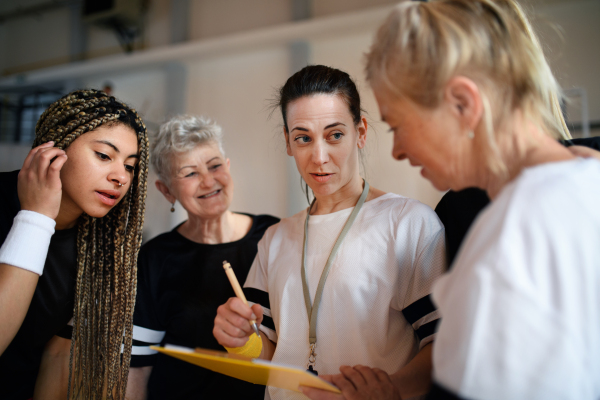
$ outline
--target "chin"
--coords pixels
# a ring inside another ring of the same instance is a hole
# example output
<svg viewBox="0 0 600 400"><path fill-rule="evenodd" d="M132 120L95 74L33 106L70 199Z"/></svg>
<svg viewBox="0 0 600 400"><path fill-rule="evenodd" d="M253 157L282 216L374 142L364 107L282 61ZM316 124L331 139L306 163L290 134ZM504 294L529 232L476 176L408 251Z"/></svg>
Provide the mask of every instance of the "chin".
<svg viewBox="0 0 600 400"><path fill-rule="evenodd" d="M117 207L118 207L121 202L124 199L120 199L122 200L120 201L113 206L111 206L100 204L95 205L91 207L82 207L82 211L86 214L90 216L90 217L99 218L105 217L110 211Z"/></svg>
<svg viewBox="0 0 600 400"><path fill-rule="evenodd" d="M438 180L434 180L427 177L425 177L434 187L436 189L443 192L446 191L453 189L451 190L457 190L454 188L447 182L442 181Z"/></svg>
<svg viewBox="0 0 600 400"><path fill-rule="evenodd" d="M106 216L112 209L112 208L108 209L99 209L89 210L89 213L87 210L85 211L87 215L88 215L95 218L102 218Z"/></svg>

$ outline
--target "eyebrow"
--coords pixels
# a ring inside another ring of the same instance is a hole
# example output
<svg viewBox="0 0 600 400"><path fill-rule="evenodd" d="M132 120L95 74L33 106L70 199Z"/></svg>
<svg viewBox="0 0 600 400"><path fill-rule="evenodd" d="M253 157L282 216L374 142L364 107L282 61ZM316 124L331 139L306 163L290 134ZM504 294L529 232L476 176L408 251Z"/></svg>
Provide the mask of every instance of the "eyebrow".
<svg viewBox="0 0 600 400"><path fill-rule="evenodd" d="M186 168L194 168L198 166L196 165L186 165L188 166L184 166L180 168L179 168L177 172L182 172L180 171Z"/></svg>
<svg viewBox="0 0 600 400"><path fill-rule="evenodd" d="M114 149L116 152L120 154L120 150L114 144L109 141L105 140L95 140L95 142L107 145ZM137 154L132 154L127 157L128 158L134 158L139 159L139 155Z"/></svg>
<svg viewBox="0 0 600 400"><path fill-rule="evenodd" d="M346 126L346 125L340 122L336 122L325 126L324 130L326 130L334 127L339 125ZM300 127L296 127L292 129L292 131L297 130L304 131L308 132L308 129Z"/></svg>
<svg viewBox="0 0 600 400"><path fill-rule="evenodd" d="M198 166L194 164L195 165L189 165L183 166L177 171L179 172L185 168L194 168ZM209 163L216 159L220 159L218 158L220 157L216 156L206 162L207 165Z"/></svg>

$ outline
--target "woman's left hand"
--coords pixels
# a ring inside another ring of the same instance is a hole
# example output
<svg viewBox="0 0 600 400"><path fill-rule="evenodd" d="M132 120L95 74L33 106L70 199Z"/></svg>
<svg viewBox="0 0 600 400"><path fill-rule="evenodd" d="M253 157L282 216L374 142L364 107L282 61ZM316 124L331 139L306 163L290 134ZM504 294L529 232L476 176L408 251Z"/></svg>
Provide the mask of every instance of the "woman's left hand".
<svg viewBox="0 0 600 400"><path fill-rule="evenodd" d="M388 374L380 369L358 365L353 367L345 366L340 367L341 374L335 375L324 375L320 377L336 386L342 391L342 395L319 389L304 386L300 387L301 391L308 397L313 400L401 400L398 390L393 384Z"/></svg>

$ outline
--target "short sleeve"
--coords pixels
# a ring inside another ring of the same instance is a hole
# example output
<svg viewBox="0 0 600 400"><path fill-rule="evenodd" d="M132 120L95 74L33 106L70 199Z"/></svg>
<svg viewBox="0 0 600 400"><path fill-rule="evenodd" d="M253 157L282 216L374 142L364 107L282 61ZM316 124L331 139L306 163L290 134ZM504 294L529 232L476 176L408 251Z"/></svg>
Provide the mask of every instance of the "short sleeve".
<svg viewBox="0 0 600 400"><path fill-rule="evenodd" d="M153 287L152 283L156 279L151 279L151 274L157 272L148 262L148 254L142 248L138 260L138 281L136 301L133 322L133 341L131 361L131 367L141 367L154 365L158 352L150 348L151 345L159 346L165 335L165 329L160 322L158 315L157 297L156 292L157 288Z"/></svg>
<svg viewBox="0 0 600 400"><path fill-rule="evenodd" d="M251 267L244 285L244 293L250 305L258 304L262 307L263 313L263 320L259 329L264 332L271 341L277 343L277 334L272 316L268 288L268 263L269 233L272 233L273 228L269 228L258 244L258 252Z"/></svg>
<svg viewBox="0 0 600 400"><path fill-rule="evenodd" d="M575 343L577 335L550 310L540 306L539 300L514 287L491 269L478 269L476 274L461 276L460 291L455 287L434 292L436 303L448 305L442 308L445 317L436 342L433 359L435 367L434 378L437 383L465 398L513 399L520 398L534 399L553 398L580 398L579 396L571 397L577 390L579 377L586 375L585 368L577 358L580 353ZM574 366L582 366L580 371Z"/></svg>
<svg viewBox="0 0 600 400"><path fill-rule="evenodd" d="M434 282L446 271L446 257L444 228L436 214L428 207L422 204L411 205L410 216L418 221L411 229L411 234L418 237L416 253L412 268L412 273L402 304L402 312L407 321L411 324L418 338L420 348L433 341L439 321L439 314L430 296Z"/></svg>
<svg viewBox="0 0 600 400"><path fill-rule="evenodd" d="M598 254L598 226L597 199L600 192L595 185L550 174L555 167L551 165L545 170L526 170L518 180L507 186L475 222L451 272L436 283L433 297L443 316L433 353L435 382L464 398L509 399L565 399L598 398L591 394L598 377L590 360L597 359L594 347L598 336L592 333L593 340L588 339L589 332L599 332L593 327L598 314L590 308L590 304L598 304L598 290L589 282L598 282L597 261L592 258ZM581 186L588 185L592 188L577 201L578 209L569 213L563 205L573 200L573 193L583 193Z"/></svg>

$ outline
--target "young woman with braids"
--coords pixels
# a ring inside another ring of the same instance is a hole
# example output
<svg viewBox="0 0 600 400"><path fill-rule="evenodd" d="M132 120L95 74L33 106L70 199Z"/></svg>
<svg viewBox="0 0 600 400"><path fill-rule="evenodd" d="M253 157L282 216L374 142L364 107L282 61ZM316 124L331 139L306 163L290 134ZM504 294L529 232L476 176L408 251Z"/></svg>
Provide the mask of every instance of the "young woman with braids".
<svg viewBox="0 0 600 400"><path fill-rule="evenodd" d="M60 388L65 397L68 389L72 398L122 398L125 392L132 341L132 319L135 296L137 254L141 243L148 161L148 141L145 127L135 110L100 91L80 90L65 96L54 103L42 114L36 126L36 138L20 172L0 173L0 303L0 399L31 399L45 346L62 349L69 342L56 336L73 319L72 340L70 344L69 383ZM60 364L49 367L60 369Z"/></svg>

